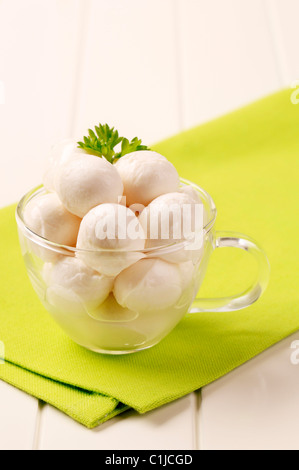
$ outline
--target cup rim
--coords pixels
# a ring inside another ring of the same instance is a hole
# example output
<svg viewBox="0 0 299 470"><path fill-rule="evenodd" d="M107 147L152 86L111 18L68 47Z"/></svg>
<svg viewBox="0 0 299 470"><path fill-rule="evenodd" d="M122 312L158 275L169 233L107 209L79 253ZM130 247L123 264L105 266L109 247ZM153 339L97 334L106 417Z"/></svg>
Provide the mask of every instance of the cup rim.
<svg viewBox="0 0 299 470"><path fill-rule="evenodd" d="M60 244L51 241L37 234L26 225L24 218L24 210L27 204L35 197L44 193L50 193L43 185L39 185L25 194L18 203L16 210L16 219L19 227L29 239L40 246L62 254L91 253L97 253L101 252L112 253L125 253L130 251L136 253L140 253L152 255L158 253L160 255L166 254L178 251L185 248L190 243L187 239L178 243L174 242L166 245L136 250L132 249L130 250L126 249L122 250L108 249L89 250ZM214 226L217 215L217 211L215 203L213 199L208 192L196 184L184 178L180 178L181 185L191 187L199 193L204 203L209 206L210 214L209 220L203 228L203 233L208 233Z"/></svg>

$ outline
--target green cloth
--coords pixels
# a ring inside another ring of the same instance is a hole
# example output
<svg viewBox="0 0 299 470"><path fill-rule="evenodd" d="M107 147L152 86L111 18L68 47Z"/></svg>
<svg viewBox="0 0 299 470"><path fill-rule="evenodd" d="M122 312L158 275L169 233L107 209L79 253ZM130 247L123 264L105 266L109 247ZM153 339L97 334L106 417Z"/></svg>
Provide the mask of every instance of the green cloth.
<svg viewBox="0 0 299 470"><path fill-rule="evenodd" d="M5 344L6 363L0 366L0 378L33 395L55 406L86 426L91 428L130 407L141 413L146 412L202 387L222 376L282 339L299 329L298 246L299 220L298 216L299 146L299 107L291 104L289 91L283 91L212 122L172 138L154 147L175 164L181 176L195 181L214 197L218 210L217 228L242 232L254 237L264 246L269 257L272 269L270 286L260 301L249 308L239 312L188 315L174 331L156 347L133 355L112 357L94 354L73 343L59 328L41 305L28 280L19 248L13 206L0 211L0 338ZM201 295L227 296L242 290L255 274L255 264L248 255L240 250L222 249L214 252Z"/></svg>

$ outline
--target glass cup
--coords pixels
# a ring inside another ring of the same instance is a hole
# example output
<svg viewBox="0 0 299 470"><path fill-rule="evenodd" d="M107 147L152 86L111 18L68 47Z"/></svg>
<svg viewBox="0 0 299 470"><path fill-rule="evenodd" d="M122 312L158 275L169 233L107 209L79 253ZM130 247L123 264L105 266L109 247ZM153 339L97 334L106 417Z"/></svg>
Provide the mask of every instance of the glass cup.
<svg viewBox="0 0 299 470"><path fill-rule="evenodd" d="M28 203L38 196L46 193L44 187L37 188L26 194L17 207L16 216L22 253L33 288L46 309L61 328L76 343L94 352L108 354L128 354L149 348L157 344L171 332L187 313L216 312L227 312L246 308L258 300L268 285L270 269L268 260L264 252L253 239L241 234L229 232L215 232L214 227L217 213L215 205L210 195L194 183L181 179L181 188L190 188L197 193L204 207L205 221L202 235L203 243L200 249L189 252L188 260L181 261L181 254L188 249L188 241L170 244L166 246L142 250L137 253L138 259L162 260L171 266L171 270L177 269L181 276L180 290L176 295L171 304L159 303L159 299L163 299L163 294L169 291L173 292L173 279L164 278L162 283L156 286L150 286L151 302L144 302L143 306L131 310L118 304L113 293L113 280L111 280L111 291L107 298L98 305L94 302L88 302L78 294L67 288L63 283L49 283L47 273L50 267L59 261L74 258L84 258L87 252L73 247L58 245L45 239L31 231L24 222L24 211ZM225 298L203 299L197 296L205 276L210 257L215 248L233 247L245 250L256 258L259 268L256 281L242 294ZM124 252L112 251L108 254L115 260L124 256ZM99 256L100 252L95 250L94 256ZM89 251L89 258L93 253Z"/></svg>

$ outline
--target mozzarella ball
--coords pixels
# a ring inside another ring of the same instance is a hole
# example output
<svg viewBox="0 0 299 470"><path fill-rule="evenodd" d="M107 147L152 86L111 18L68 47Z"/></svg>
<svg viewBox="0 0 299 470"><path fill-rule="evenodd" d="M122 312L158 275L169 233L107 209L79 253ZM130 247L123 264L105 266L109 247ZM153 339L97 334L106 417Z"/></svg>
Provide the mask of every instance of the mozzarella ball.
<svg viewBox="0 0 299 470"><path fill-rule="evenodd" d="M192 261L187 261L182 263L178 264L178 268L180 273L182 285L182 288L185 289L189 288L192 284L194 279L195 270L199 268L195 267Z"/></svg>
<svg viewBox="0 0 299 470"><path fill-rule="evenodd" d="M148 256L158 256L169 262L176 263L180 263L191 260L195 263L198 261L199 253L197 249L188 250L190 243L187 242L194 240L194 233L201 234L203 229L203 221L199 219L202 216L203 206L198 204L189 194L177 192L163 195L157 198L149 204L140 215L139 220L147 236L146 245L147 249L157 248L186 241L186 247L182 247L170 246L168 252L161 250L161 254L153 253ZM199 209L199 215L196 213L198 207Z"/></svg>
<svg viewBox="0 0 299 470"><path fill-rule="evenodd" d="M176 304L182 293L182 284L179 269L174 265L159 259L143 259L122 272L115 280L114 289L114 294L117 301L121 306L140 313L166 309Z"/></svg>
<svg viewBox="0 0 299 470"><path fill-rule="evenodd" d="M54 264L48 263L44 265L43 273L43 277L47 287L47 301L53 306L62 311L79 313L81 311L92 312L98 308L107 298L113 287L114 280L99 274L84 264L81 260L71 257L65 257Z"/></svg>
<svg viewBox="0 0 299 470"><path fill-rule="evenodd" d="M85 153L83 150L78 148L78 144L74 140L68 139L52 147L48 160L46 169L43 180L43 183L47 190L51 191L55 191L55 180L59 167L63 166L63 165L77 156Z"/></svg>
<svg viewBox="0 0 299 470"><path fill-rule="evenodd" d="M107 322L111 324L116 323L124 323L131 322L138 317L138 313L129 310L129 309L121 307L116 301L114 295L111 293L104 303L97 309L89 313L90 316L95 319L102 322Z"/></svg>
<svg viewBox="0 0 299 470"><path fill-rule="evenodd" d="M196 203L188 194L176 192L163 195L157 198L153 201L144 209L139 218L141 224L146 232L147 236L146 248L160 247L178 241L186 239L194 233L195 225L195 209ZM185 208L187 212L184 214Z"/></svg>
<svg viewBox="0 0 299 470"><path fill-rule="evenodd" d="M186 195L190 197L195 203L200 204L201 202L201 200L198 192L192 186L188 185L184 185L179 189L179 193L185 194Z"/></svg>
<svg viewBox="0 0 299 470"><path fill-rule="evenodd" d="M27 205L24 212L24 219L25 223L30 230L49 241L62 245L75 247L81 220L66 210L55 193L49 193L33 198Z"/></svg>
<svg viewBox="0 0 299 470"><path fill-rule="evenodd" d="M155 152L149 151L139 151L123 156L115 165L122 179L124 186L124 194L127 199L127 205L138 204L142 204L146 206L154 199L163 194L179 190L179 176L174 166L163 156Z"/></svg>
<svg viewBox="0 0 299 470"><path fill-rule="evenodd" d="M107 276L116 276L124 269L141 259L145 255L141 252L144 248L145 244L145 235L138 219L132 211L126 207L118 204L102 204L89 212L83 219L80 228L77 244L77 248L81 250L89 250L92 252L84 251L79 251L77 255L81 259L88 265L97 271Z"/></svg>
<svg viewBox="0 0 299 470"><path fill-rule="evenodd" d="M93 208L104 203L118 203L123 194L123 184L119 175L115 167L104 158L86 154L78 156L65 164L58 170L55 181L55 188L60 199L67 209L72 213L82 218Z"/></svg>
<svg viewBox="0 0 299 470"><path fill-rule="evenodd" d="M178 192L183 193L189 196L194 200L195 204L203 204L199 193L193 186L189 185L183 185ZM203 205L203 226L206 226L209 222L209 218L207 212Z"/></svg>

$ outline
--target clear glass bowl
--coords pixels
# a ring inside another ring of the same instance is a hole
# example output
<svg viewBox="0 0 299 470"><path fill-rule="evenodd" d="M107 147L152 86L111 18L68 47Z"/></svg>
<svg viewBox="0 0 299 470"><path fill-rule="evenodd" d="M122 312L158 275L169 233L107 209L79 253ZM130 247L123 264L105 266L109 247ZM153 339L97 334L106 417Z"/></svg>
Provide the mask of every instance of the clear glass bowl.
<svg viewBox="0 0 299 470"><path fill-rule="evenodd" d="M24 211L28 203L39 196L46 193L44 187L36 188L23 197L17 208L16 216L22 253L32 285L41 302L52 317L68 336L78 344L97 353L114 354L125 354L147 349L157 344L170 333L188 312L219 311L228 311L244 308L257 300L265 289L269 278L269 264L263 250L251 239L243 235L224 232L217 234L214 230L216 215L216 207L210 195L193 183L182 179L180 185L191 187L197 192L203 204L205 213L205 225L203 231L203 244L201 250L193 251L191 258L184 266L182 274L182 290L179 300L166 308L157 308L153 300L153 305L145 305L137 311L122 308L116 301L112 292L101 305L88 304L78 295L61 285L48 285L46 272L50 263L84 254L84 250L56 244L45 239L31 231L24 222ZM223 299L195 299L205 276L210 256L214 249L223 246L232 246L246 250L255 256L260 266L258 279L251 287L240 295ZM184 242L142 251L142 258L160 258L167 261L187 248L189 242ZM111 256L116 257L123 256L123 252L109 251ZM163 289L168 289L168 279L164 279ZM160 285L156 296L164 295ZM100 252L94 251L95 257Z"/></svg>

